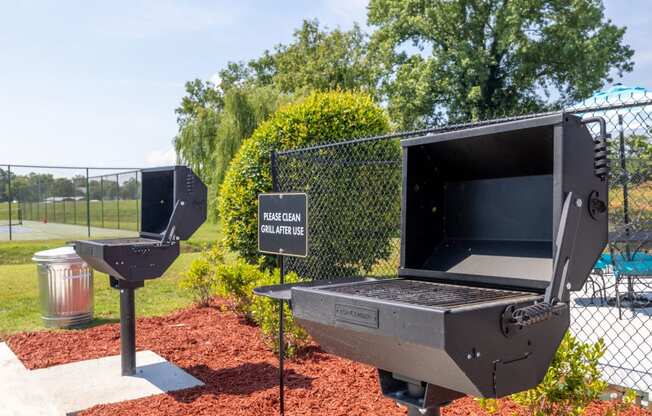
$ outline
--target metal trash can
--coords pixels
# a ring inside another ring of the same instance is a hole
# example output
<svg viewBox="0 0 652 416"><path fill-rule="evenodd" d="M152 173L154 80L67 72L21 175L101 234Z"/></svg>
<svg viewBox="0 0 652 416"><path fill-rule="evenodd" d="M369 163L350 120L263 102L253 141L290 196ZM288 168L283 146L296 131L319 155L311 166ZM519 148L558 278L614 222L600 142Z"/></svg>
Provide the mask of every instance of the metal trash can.
<svg viewBox="0 0 652 416"><path fill-rule="evenodd" d="M54 249L37 252L32 259L37 263L38 280L42 319L46 327L70 327L92 321L94 304L93 277L92 269L77 255L73 247L62 247Z"/></svg>

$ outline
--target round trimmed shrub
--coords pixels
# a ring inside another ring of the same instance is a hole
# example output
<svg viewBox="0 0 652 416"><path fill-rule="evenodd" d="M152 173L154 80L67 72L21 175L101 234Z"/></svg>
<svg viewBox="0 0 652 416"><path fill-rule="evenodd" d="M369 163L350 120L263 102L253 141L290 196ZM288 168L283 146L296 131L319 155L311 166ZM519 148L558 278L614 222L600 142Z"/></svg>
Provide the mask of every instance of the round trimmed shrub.
<svg viewBox="0 0 652 416"><path fill-rule="evenodd" d="M218 197L219 216L227 247L235 251L248 262L255 263L260 256L257 250L257 197L259 193L272 191L270 156L272 150L279 151L341 140L383 134L389 130L389 121L384 111L374 103L370 96L361 93L333 91L313 93L300 101L282 108L256 129L250 138L246 139L229 166ZM329 257L337 258L340 254L347 264L355 264L359 259L370 265L377 257L388 255L389 236L380 244L384 247L350 253L349 247L330 244ZM349 221L355 216L342 220L338 214L338 207L320 207L320 213L326 213L319 221L335 221L341 231L348 227L341 221ZM345 186L327 175L320 185L325 186L336 195ZM364 216L365 205L370 202L357 202L366 199L362 196L353 201L355 213ZM318 247L321 240L338 236L320 236L311 231L310 240L311 248ZM392 155L398 157L400 150L396 142L386 141L381 147L389 148ZM286 191L308 191L310 200L311 191L304 188L298 189L282 189ZM332 167L325 165L319 168L328 171ZM297 170L289 169L290 174L298 175ZM392 226L397 219L391 216ZM301 179L292 182L302 184ZM291 178L284 177L284 182Z"/></svg>

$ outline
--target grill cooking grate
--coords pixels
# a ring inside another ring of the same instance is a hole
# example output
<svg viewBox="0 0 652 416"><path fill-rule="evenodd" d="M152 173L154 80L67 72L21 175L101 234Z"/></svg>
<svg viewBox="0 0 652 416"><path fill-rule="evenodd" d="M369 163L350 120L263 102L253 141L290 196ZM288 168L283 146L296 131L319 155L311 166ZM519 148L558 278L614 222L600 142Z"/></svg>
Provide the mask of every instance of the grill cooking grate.
<svg viewBox="0 0 652 416"><path fill-rule="evenodd" d="M539 296L533 293L494 289L473 287L413 280L393 279L384 281L364 282L326 288L322 290L382 300L402 302L424 306L435 307L454 307L494 301L503 299Z"/></svg>
<svg viewBox="0 0 652 416"><path fill-rule="evenodd" d="M137 237L130 237L128 238L120 238L100 240L91 240L91 242L100 245L110 246L127 245L148 245L157 244L161 242L159 240Z"/></svg>

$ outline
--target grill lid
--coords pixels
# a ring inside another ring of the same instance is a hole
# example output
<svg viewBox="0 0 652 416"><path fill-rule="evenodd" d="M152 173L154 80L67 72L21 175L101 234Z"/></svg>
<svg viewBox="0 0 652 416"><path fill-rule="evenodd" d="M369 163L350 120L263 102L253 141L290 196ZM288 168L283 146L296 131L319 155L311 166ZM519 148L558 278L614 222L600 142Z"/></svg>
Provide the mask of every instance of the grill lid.
<svg viewBox="0 0 652 416"><path fill-rule="evenodd" d="M596 168L596 144L583 121L573 115L559 114L474 128L403 140L403 175L401 253L400 276L440 281L473 283L542 291L553 286L556 292L561 285L577 291L582 286L606 242L607 217L605 211L595 215L588 208L596 203L606 207L607 185L605 178Z"/></svg>
<svg viewBox="0 0 652 416"><path fill-rule="evenodd" d="M141 236L164 240L187 240L199 227L206 220L207 192L206 187L198 177L187 166L173 166L167 167L142 169L141 218Z"/></svg>

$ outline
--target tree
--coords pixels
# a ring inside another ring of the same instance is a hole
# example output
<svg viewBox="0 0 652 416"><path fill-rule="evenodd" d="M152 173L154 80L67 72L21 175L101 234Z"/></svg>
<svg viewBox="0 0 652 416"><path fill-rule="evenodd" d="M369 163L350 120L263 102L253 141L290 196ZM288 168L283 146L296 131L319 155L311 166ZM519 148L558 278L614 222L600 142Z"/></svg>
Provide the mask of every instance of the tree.
<svg viewBox="0 0 652 416"><path fill-rule="evenodd" d="M625 175L621 167L620 146L620 142L617 136L609 140L609 152L611 161L610 168L611 178L610 185L613 187L622 187L623 183L627 183L630 187L647 183L652 177L652 144L647 136L636 134L624 138L624 155L626 163L627 175Z"/></svg>
<svg viewBox="0 0 652 416"><path fill-rule="evenodd" d="M219 116L216 128L216 132L213 165L213 175L211 181L215 186L215 190L221 184L229 164L237 152L243 140L249 137L260 123L264 121L282 104L289 101L289 97L282 94L272 86L261 86L257 87L247 86L248 87L232 88L228 90L224 97L224 108Z"/></svg>
<svg viewBox="0 0 652 416"><path fill-rule="evenodd" d="M8 172L0 168L0 202L4 202L8 200L9 199L8 190Z"/></svg>
<svg viewBox="0 0 652 416"><path fill-rule="evenodd" d="M216 133L218 125L219 112L211 108L199 107L194 110L194 115L184 120L184 124L180 127L179 132L174 141L175 149L180 158L187 163L192 170L206 183L210 183L216 144Z"/></svg>
<svg viewBox="0 0 652 416"><path fill-rule="evenodd" d="M186 82L185 86L186 94L182 99L180 106L174 110L177 115L177 122L181 128L196 116L199 111L209 108L215 110L219 110L223 104L221 92L210 82L206 82L196 79L192 81Z"/></svg>
<svg viewBox="0 0 652 416"><path fill-rule="evenodd" d="M306 95L314 90L361 90L374 92L378 72L372 68L367 57L368 38L357 25L350 31L332 30L320 27L317 20L303 22L302 27L294 33L293 41L287 45L277 45L273 51L266 51L261 58L247 62L230 62L219 73L220 85L196 80L186 83L186 93L179 108L175 109L180 130L174 140L175 148L180 158L192 168L205 183L213 185L212 189L217 190L223 179L227 167L243 140L251 135L255 128L281 105Z"/></svg>
<svg viewBox="0 0 652 416"><path fill-rule="evenodd" d="M625 28L618 27L605 18L601 0L431 0L371 0L368 13L369 23L377 28L371 39L372 55L383 65L381 81L390 114L403 129L445 122L464 121L544 109L577 101L587 97L606 82L611 82L610 73L621 74L633 70L633 50L622 42Z"/></svg>
<svg viewBox="0 0 652 416"><path fill-rule="evenodd" d="M134 200L139 198L140 183L136 177L131 177L120 185L120 198L126 200Z"/></svg>
<svg viewBox="0 0 652 416"><path fill-rule="evenodd" d="M218 205L226 246L252 264L260 255L257 249L257 194L272 191L270 154L273 149L282 150L355 137L372 136L386 132L390 126L385 114L367 94L344 92L312 93L300 101L284 108L257 128L250 138L246 139L230 165L219 194ZM398 194L378 194L376 184L392 180L363 165L349 162L354 154L341 154L346 159L327 169L323 163L295 163L294 169L288 164L292 177L284 176L283 180L301 182L302 178L321 175L320 187L328 191L324 197L329 200L321 202L319 228L311 229L311 257L305 261L317 261L322 254L334 259L326 276L332 277L347 275L342 270L367 269L378 259L390 254L390 233L384 232L387 228L395 229L399 206ZM399 160L400 150L396 141L381 141L370 150L384 155L379 160ZM366 233L358 232L341 239L336 233L355 227L362 217L369 226ZM364 183L369 185L360 190L363 195L356 195L357 204L341 203L350 199L351 184ZM386 207L386 215L372 217L368 208L363 204L375 204ZM368 236L377 229L383 230L375 241ZM318 267L309 268L314 274ZM339 205L332 202L339 200Z"/></svg>
<svg viewBox="0 0 652 416"><path fill-rule="evenodd" d="M74 196L75 189L74 188L74 184L71 179L67 178L56 178L53 183L52 196L59 197L70 197Z"/></svg>
<svg viewBox="0 0 652 416"><path fill-rule="evenodd" d="M356 23L350 31L344 31L338 28L331 31L326 27L320 28L318 20L304 20L301 27L294 32L293 41L287 45L280 44L274 48L274 52L266 51L262 57L249 63L250 73L258 82L274 84L280 91L290 93L317 90L322 91L338 89L345 90L361 90L374 94L376 85L376 72L367 55L368 38Z"/></svg>

